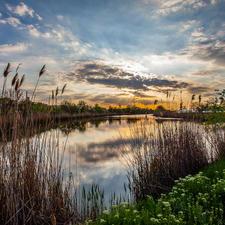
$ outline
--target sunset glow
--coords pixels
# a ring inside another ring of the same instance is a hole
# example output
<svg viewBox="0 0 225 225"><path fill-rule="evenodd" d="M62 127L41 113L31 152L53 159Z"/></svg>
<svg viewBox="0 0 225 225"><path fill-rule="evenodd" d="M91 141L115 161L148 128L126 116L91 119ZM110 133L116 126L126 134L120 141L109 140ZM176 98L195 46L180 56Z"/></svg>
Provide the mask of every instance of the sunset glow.
<svg viewBox="0 0 225 225"><path fill-rule="evenodd" d="M74 102L84 100L92 104L98 103L104 105L129 105L136 104L151 107L156 100L167 107L180 101L180 90L185 103L188 108L192 94L201 94L204 102L214 95L214 89L223 89L225 80L225 0L190 0L186 1L176 0L165 1L159 0L131 0L117 1L70 0L65 2L49 0L46 7L46 1L35 1L31 0L23 1L9 0L11 1L0 1L0 69L3 70L7 62L11 62L14 68L21 62L20 72L27 74L25 88L32 90L38 72L42 65L46 64L48 72L41 82L41 86L38 91L39 100L47 101L52 89L67 83L67 90L63 99ZM169 91L171 97L167 97Z"/></svg>

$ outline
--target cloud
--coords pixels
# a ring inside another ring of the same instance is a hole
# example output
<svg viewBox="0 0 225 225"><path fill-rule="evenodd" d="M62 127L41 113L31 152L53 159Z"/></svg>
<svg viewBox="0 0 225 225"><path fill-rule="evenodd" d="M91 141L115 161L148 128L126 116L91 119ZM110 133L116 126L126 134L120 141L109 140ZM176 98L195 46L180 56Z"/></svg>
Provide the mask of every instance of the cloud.
<svg viewBox="0 0 225 225"><path fill-rule="evenodd" d="M60 21L64 20L64 16L62 15L57 15L56 18Z"/></svg>
<svg viewBox="0 0 225 225"><path fill-rule="evenodd" d="M189 87L188 90L190 93L195 94L206 93L210 91L212 91L212 89L208 87L204 86L191 86L193 87Z"/></svg>
<svg viewBox="0 0 225 225"><path fill-rule="evenodd" d="M115 158L119 156L118 152L117 152L114 150L109 148L107 149L99 148L101 149L95 148L88 148L88 151L85 151L85 149L79 149L79 158L83 159L84 162L94 163L102 161L106 161L110 159Z"/></svg>
<svg viewBox="0 0 225 225"><path fill-rule="evenodd" d="M215 5L220 1L218 0L190 0L186 1L180 0L159 0L157 1L153 1L156 3L157 7L155 14L157 16L165 16L169 15L173 13L177 13L188 12L186 11L192 12L193 10L197 10L208 6L211 5ZM145 0L145 2L152 2L152 0L149 1Z"/></svg>
<svg viewBox="0 0 225 225"><path fill-rule="evenodd" d="M82 146L77 146L78 148L78 157L84 162L93 163L107 161L111 159L120 157L122 153L118 150L125 149L131 149L135 147L141 147L143 142L142 138L138 137L139 138L127 138L111 140L107 140L103 142L97 143L89 143L87 147L85 148ZM136 122L135 118L133 121Z"/></svg>
<svg viewBox="0 0 225 225"><path fill-rule="evenodd" d="M189 84L184 82L180 82L175 80L171 80L164 78L159 78L150 76L148 77L143 77L143 76L130 73L116 67L113 67L109 65L102 64L98 62L94 61L90 61L81 63L76 67L74 72L67 74L67 78L71 80L76 79L80 81L85 81L92 84L101 84L107 86L137 90L147 90L151 87L170 88L177 89L182 88L186 88Z"/></svg>
<svg viewBox="0 0 225 225"><path fill-rule="evenodd" d="M147 94L143 92L137 91L132 91L134 92L130 92L135 96L141 98L154 98L157 96L154 96Z"/></svg>
<svg viewBox="0 0 225 225"><path fill-rule="evenodd" d="M180 27L179 31L181 32L185 32L195 28L195 27L199 26L200 22L196 20L190 20L180 23Z"/></svg>
<svg viewBox="0 0 225 225"><path fill-rule="evenodd" d="M11 4L6 4L6 8L12 13L20 16L28 16L34 18L35 16L38 20L42 20L42 17L34 11L31 7L27 6L24 2L20 2L19 5L15 6L9 5Z"/></svg>
<svg viewBox="0 0 225 225"><path fill-rule="evenodd" d="M203 77L212 76L222 75L223 72L224 74L224 71L217 69L210 69L206 70L201 70L193 72L192 75L197 76L205 76Z"/></svg>
<svg viewBox="0 0 225 225"><path fill-rule="evenodd" d="M87 98L89 101L108 104L113 104L117 105L119 104L124 105L128 105L132 103L132 97L130 96L122 96L114 94L109 95L105 94L98 94L100 95L90 96Z"/></svg>
<svg viewBox="0 0 225 225"><path fill-rule="evenodd" d="M35 26L32 24L28 25L22 27L27 30L32 37L46 39L46 40L51 42L51 44L54 44L61 48L65 51L70 52L74 55L74 52L79 55L86 55L92 47L92 45L88 43L84 42L77 38L77 36L72 33L71 30L65 28L59 25L58 26L54 26L48 25L47 29L40 29Z"/></svg>
<svg viewBox="0 0 225 225"><path fill-rule="evenodd" d="M0 19L0 24L6 24L10 25L14 27L19 27L17 26L21 25L21 23L19 19L14 17L7 17L9 18Z"/></svg>
<svg viewBox="0 0 225 225"><path fill-rule="evenodd" d="M22 52L26 51L28 49L29 45L24 43L19 43L15 44L6 44L0 45L0 54L6 54Z"/></svg>
<svg viewBox="0 0 225 225"><path fill-rule="evenodd" d="M207 61L212 61L217 64L224 66L225 66L225 40L217 38L215 35L208 35L203 32L204 31L199 30L198 31L194 31L191 36L191 42L188 46L188 47L181 51L181 54Z"/></svg>
<svg viewBox="0 0 225 225"><path fill-rule="evenodd" d="M41 32L33 25L27 25L26 28L31 36L35 37L50 38L52 37L52 34L49 32Z"/></svg>

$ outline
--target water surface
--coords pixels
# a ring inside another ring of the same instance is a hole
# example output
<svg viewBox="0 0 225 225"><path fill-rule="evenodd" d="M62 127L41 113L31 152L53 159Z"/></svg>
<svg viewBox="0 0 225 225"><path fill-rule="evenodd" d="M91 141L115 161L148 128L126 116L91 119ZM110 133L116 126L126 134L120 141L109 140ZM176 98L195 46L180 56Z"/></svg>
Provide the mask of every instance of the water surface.
<svg viewBox="0 0 225 225"><path fill-rule="evenodd" d="M110 198L111 194L115 193L117 195L124 195L124 186L127 182L127 172L126 163L121 153L121 150L125 144L129 143L130 128L133 124L137 124L143 121L155 121L152 115L136 115L132 116L128 116L118 116L102 119L98 119L77 123L76 124L75 128L68 128L58 129L60 142L65 143L66 141L66 146L64 156L64 168L72 172L77 184L86 186L90 186L93 184L98 184L104 191L106 199ZM54 132L55 130L50 131Z"/></svg>

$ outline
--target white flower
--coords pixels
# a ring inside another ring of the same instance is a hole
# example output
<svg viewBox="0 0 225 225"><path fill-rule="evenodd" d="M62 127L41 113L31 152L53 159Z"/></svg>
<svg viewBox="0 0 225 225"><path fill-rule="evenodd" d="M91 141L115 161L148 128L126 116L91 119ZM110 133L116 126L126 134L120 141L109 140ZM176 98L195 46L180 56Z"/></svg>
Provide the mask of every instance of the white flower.
<svg viewBox="0 0 225 225"><path fill-rule="evenodd" d="M164 202L166 201L162 202L165 207L170 207L170 203L168 202Z"/></svg>
<svg viewBox="0 0 225 225"><path fill-rule="evenodd" d="M104 209L103 214L109 214L109 210L105 210Z"/></svg>

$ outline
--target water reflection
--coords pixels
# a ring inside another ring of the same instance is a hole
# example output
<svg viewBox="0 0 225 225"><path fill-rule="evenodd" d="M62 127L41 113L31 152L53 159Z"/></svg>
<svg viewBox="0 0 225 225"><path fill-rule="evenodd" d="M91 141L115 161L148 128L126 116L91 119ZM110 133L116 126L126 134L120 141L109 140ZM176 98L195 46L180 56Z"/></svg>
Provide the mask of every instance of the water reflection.
<svg viewBox="0 0 225 225"><path fill-rule="evenodd" d="M135 116L133 119L131 116L127 116L127 117L122 116L120 117L109 117L90 119L84 119L80 120L70 121L70 123L66 122L67 123L61 123L58 127L60 130L66 134L68 134L73 131L76 130L77 130L80 132L84 132L91 127L98 128L102 125L100 124L106 124L107 122L110 126L111 125L115 124L120 125L124 122L127 124L129 124L136 123L138 120L143 119L146 117L140 116L139 118Z"/></svg>
<svg viewBox="0 0 225 225"><path fill-rule="evenodd" d="M151 115L137 115L135 116L119 116L89 119L76 120L57 123L41 124L33 129L27 134L35 141L35 136L51 136L59 139L60 149L64 149L61 153L64 159L63 166L65 176L69 175L68 171L71 171L74 177L75 183L78 185L90 186L93 184L98 184L104 191L106 200L110 198L111 194L115 193L117 195L124 195L124 185L127 181L125 164L121 155L121 147L124 145L130 145L135 144L134 137L130 137L129 128L131 124L135 124L144 120L155 120ZM26 137L28 130L22 132L22 137ZM121 134L126 138L121 139ZM11 140L10 135L7 140Z"/></svg>
<svg viewBox="0 0 225 225"><path fill-rule="evenodd" d="M148 117L144 116L131 116L113 117L88 121L73 121L73 123L63 125L60 129L60 140L64 142L67 139L66 151L64 157L65 164L64 166L71 169L76 178L76 182L82 185L88 186L94 183L100 185L104 190L106 199L114 192L118 195L124 194L124 185L127 181L125 164L121 155L121 147L125 144L134 144L134 139L129 137L129 129L131 123L137 123L143 120L153 120L153 117L149 115ZM121 134L127 137L122 139Z"/></svg>

